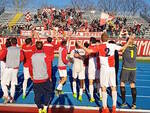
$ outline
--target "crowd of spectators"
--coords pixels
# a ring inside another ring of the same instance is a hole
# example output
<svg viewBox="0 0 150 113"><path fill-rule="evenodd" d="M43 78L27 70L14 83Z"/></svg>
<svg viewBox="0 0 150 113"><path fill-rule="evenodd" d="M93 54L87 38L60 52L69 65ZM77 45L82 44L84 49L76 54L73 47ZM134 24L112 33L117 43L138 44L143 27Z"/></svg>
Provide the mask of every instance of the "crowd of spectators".
<svg viewBox="0 0 150 113"><path fill-rule="evenodd" d="M83 16L84 12L70 8L63 9L47 8L37 9L37 14L31 15L30 12L26 12L28 13L23 17L27 16L28 18L28 19L25 24L19 25L13 25L11 29L7 26L9 25L0 25L0 35L18 34L19 35L21 30L32 30L33 27L37 25L39 26L39 25L44 27L44 30L49 30L58 29L59 32L67 31L71 31L74 33L79 32L77 31L86 32L100 32L104 30L106 30L110 36L116 37L122 37L130 35L132 33L134 33L139 36L144 36L146 28L147 29L149 29L145 27L140 23L136 23L132 26L129 26L127 23L127 19L124 17L117 17L114 19L107 22L106 25L101 26L100 23L100 18L94 19L90 22L85 18Z"/></svg>
<svg viewBox="0 0 150 113"><path fill-rule="evenodd" d="M0 36L5 36L9 35L7 36L12 35L16 35L14 36L19 35L20 35L21 30L31 30L31 29L33 26L33 24L25 24L19 25L15 25L10 28L8 24L6 25L4 25L0 24Z"/></svg>

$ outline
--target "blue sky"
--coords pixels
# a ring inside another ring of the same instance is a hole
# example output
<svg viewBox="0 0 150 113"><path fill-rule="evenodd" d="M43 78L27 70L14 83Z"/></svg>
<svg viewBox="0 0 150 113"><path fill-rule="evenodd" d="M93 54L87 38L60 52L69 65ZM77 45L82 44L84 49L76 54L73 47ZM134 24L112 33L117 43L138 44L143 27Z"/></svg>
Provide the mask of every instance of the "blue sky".
<svg viewBox="0 0 150 113"><path fill-rule="evenodd" d="M71 0L49 0L48 1L52 3L50 4L54 4L59 6L57 7L65 6L71 3Z"/></svg>
<svg viewBox="0 0 150 113"><path fill-rule="evenodd" d="M61 8L68 6L71 4L71 0L30 0L30 4L27 5L29 6L25 6L30 9L35 9L39 8L43 5L51 6L49 5L51 5ZM144 0L149 4L150 4L150 0ZM5 8L10 8L10 7L7 3L7 7ZM100 1L98 0L92 0L96 2L96 1Z"/></svg>
<svg viewBox="0 0 150 113"><path fill-rule="evenodd" d="M45 6L46 5L47 6L51 6L49 5L55 6L61 8L65 7L71 4L71 0L29 0L27 5L25 6L25 10L26 8L29 9L35 9L39 8L44 5ZM13 1L9 0L6 2L6 10L9 9L14 8L12 6L12 2Z"/></svg>
<svg viewBox="0 0 150 113"><path fill-rule="evenodd" d="M38 8L42 6L40 5L44 5L47 4L48 6L51 5L61 8L61 7L65 7L69 5L70 3L71 5L71 0L32 0L32 2L31 6L28 7L38 7ZM34 6L32 5L35 4Z"/></svg>
<svg viewBox="0 0 150 113"><path fill-rule="evenodd" d="M58 7L64 7L69 5L70 3L71 5L71 0L29 0L33 2L34 3L30 5L36 4L34 5L39 6L40 6L42 2L44 3L48 3L46 4L49 5L51 4ZM143 0L145 1L149 4L150 4L150 0ZM92 0L95 1L100 1L98 0Z"/></svg>

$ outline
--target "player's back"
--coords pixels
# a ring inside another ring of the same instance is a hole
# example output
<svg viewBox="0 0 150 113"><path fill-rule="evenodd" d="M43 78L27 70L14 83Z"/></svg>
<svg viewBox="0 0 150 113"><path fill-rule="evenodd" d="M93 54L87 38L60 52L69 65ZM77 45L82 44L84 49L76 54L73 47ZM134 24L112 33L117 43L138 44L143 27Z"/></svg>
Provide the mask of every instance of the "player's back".
<svg viewBox="0 0 150 113"><path fill-rule="evenodd" d="M22 46L22 51L23 49L25 61L24 62L24 66L28 66L28 64L32 55L33 54L35 50L35 46L33 45L34 46L30 45L30 46L25 44L25 45Z"/></svg>
<svg viewBox="0 0 150 113"><path fill-rule="evenodd" d="M100 59L100 63L102 67L114 67L115 66L115 62L114 57L115 50L120 50L121 46L115 45L117 44L111 44L106 42L104 43L99 45L98 47Z"/></svg>
<svg viewBox="0 0 150 113"><path fill-rule="evenodd" d="M44 53L45 53L47 57L51 57L53 60L54 56L54 44L52 43L44 43L43 47Z"/></svg>

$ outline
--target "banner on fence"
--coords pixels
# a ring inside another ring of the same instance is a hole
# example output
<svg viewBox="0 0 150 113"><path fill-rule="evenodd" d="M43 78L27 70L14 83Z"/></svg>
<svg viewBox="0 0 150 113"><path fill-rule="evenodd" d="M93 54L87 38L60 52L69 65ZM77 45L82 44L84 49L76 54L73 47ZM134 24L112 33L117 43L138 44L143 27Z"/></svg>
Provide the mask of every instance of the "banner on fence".
<svg viewBox="0 0 150 113"><path fill-rule="evenodd" d="M149 56L150 58L150 40L146 39L137 39L136 38L135 43L137 46L137 55L139 56L143 56L147 57ZM75 48L75 43L77 40L80 41L83 45L85 42L89 42L89 38L82 37L78 38L74 37L71 37L69 42L68 43L68 52L69 52ZM112 38L112 39L110 37L110 40L114 40L116 41L116 43L124 44L126 41L123 39L116 39ZM25 39L24 37L18 37L18 44L19 46L23 44ZM7 37L0 37L0 44L4 44L5 42ZM45 42L46 40L46 38L40 38L41 41ZM57 40L54 39L53 42L57 44ZM34 38L33 41L34 42L37 40Z"/></svg>

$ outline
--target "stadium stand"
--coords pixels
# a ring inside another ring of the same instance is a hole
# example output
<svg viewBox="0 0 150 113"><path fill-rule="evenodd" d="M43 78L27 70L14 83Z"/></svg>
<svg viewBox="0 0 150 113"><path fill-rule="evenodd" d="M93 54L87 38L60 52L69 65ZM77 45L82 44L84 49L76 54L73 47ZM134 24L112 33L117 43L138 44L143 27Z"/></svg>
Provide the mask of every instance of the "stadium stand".
<svg viewBox="0 0 150 113"><path fill-rule="evenodd" d="M0 14L1 14L5 11L5 7L0 7Z"/></svg>
<svg viewBox="0 0 150 113"><path fill-rule="evenodd" d="M8 24L10 28L11 27L13 26L16 25L17 21L19 21L19 20L22 16L24 14L20 13L16 13L16 15L10 20Z"/></svg>
<svg viewBox="0 0 150 113"><path fill-rule="evenodd" d="M100 16L101 12L97 11L77 11L73 9L62 9L48 8L44 8L39 10L39 13L35 12L30 12L31 16L31 20L27 22L26 19L26 13L28 12L24 12L24 14L12 12L4 11L0 16L0 27L6 27L11 26L14 31L8 31L15 34L19 34L21 29L26 30L30 30L34 27L32 26L44 26L44 29L53 29L53 27L59 27L60 30L65 30L63 31L70 30L73 32L80 31L85 32L83 31L95 32L99 32L106 28L107 32L111 35L110 36L116 37L120 36L122 30L127 30L128 34L131 34L132 32L136 33L137 37L143 37L147 38L150 34L150 30L149 23L143 18L139 15L133 16L129 14L115 14L115 19L114 19L106 24L106 26L100 26L99 23ZM65 17L61 16L62 14L63 11L65 15ZM68 24L68 22L71 17L71 23ZM86 26L86 22L84 21L87 21L87 29ZM65 18L65 20L61 19L64 18ZM0 33L1 35L1 31Z"/></svg>
<svg viewBox="0 0 150 113"><path fill-rule="evenodd" d="M8 24L8 22L12 19L15 14L14 12L8 12L6 11L0 15L0 24L4 24L2 25Z"/></svg>

